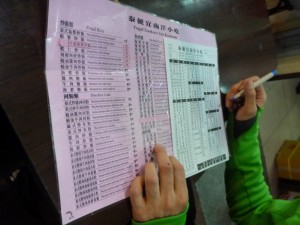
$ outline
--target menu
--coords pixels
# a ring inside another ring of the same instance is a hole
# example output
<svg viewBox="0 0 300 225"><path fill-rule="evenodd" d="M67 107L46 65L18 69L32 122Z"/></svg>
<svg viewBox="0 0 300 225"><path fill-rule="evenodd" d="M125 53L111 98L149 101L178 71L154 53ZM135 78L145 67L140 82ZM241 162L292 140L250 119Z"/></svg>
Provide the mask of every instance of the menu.
<svg viewBox="0 0 300 225"><path fill-rule="evenodd" d="M49 0L48 26L46 42L46 74L52 135L60 197L61 215L63 224L67 224L81 217L128 197L128 189L135 176L141 175L146 162L156 160L152 150L156 142L164 145L170 155L175 155L184 166L187 177L228 160L228 151L220 101L217 47L214 33L168 20L107 0L86 0L70 1Z"/></svg>

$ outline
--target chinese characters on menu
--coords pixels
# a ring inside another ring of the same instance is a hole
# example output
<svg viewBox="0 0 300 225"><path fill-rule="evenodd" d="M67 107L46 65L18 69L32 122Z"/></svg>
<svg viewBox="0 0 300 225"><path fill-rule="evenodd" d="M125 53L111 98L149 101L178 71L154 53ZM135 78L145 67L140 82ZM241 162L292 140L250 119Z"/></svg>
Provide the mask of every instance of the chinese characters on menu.
<svg viewBox="0 0 300 225"><path fill-rule="evenodd" d="M66 224L97 210L128 197L128 187L135 176L140 174L145 163L155 159L152 150L156 142L166 146L169 154L174 154L184 165L188 177L228 159L228 155L219 94L219 80L217 58L217 49L215 37L212 33L183 25L105 0L65 1L51 0L49 4L48 30L46 44L46 76L49 99L52 134L59 186L62 221Z"/></svg>

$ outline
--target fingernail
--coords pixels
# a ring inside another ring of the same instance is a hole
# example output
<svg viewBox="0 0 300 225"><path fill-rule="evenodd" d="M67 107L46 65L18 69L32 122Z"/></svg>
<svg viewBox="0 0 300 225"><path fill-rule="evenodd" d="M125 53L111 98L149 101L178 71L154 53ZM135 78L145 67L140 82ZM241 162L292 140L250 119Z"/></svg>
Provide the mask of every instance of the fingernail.
<svg viewBox="0 0 300 225"><path fill-rule="evenodd" d="M164 148L164 146L158 143L156 143L154 147L155 148Z"/></svg>

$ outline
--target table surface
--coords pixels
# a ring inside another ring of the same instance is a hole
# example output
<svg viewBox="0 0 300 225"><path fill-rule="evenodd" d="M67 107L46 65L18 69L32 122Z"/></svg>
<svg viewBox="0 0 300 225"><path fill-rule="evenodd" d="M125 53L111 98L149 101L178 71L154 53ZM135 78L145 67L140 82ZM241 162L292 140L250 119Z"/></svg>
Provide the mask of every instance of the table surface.
<svg viewBox="0 0 300 225"><path fill-rule="evenodd" d="M0 47L1 51L0 58L0 101L26 152L39 177L55 206L59 209L59 199L54 158L51 139L46 85L45 78L45 41L47 17L47 0L12 1L8 0L2 0L0 4ZM121 2L143 10L196 27L203 28L216 33L219 51L219 65L221 84L221 88L227 89L231 84L253 74L264 74L276 68L276 57L265 2L258 0L231 0L227 1L219 0L196 0L192 1L172 0L159 1L125 0ZM126 224L130 217L130 205L128 199L103 210L99 213L86 217L75 224ZM111 217L116 211L118 216Z"/></svg>

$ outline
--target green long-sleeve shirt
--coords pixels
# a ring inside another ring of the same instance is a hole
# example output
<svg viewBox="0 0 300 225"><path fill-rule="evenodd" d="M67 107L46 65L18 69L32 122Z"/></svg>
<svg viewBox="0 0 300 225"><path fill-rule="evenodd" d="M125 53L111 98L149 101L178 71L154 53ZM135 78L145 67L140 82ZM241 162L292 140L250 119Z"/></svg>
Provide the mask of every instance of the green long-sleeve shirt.
<svg viewBox="0 0 300 225"><path fill-rule="evenodd" d="M228 139L231 156L230 160L227 162L225 175L227 199L230 215L233 221L238 225L300 225L300 199L288 201L286 200L274 200L270 194L269 189L264 179L258 137L259 127L258 123L262 110L259 109L256 121L249 130L239 136L238 138L234 139L233 134L233 123L234 119L232 114L228 124Z"/></svg>

